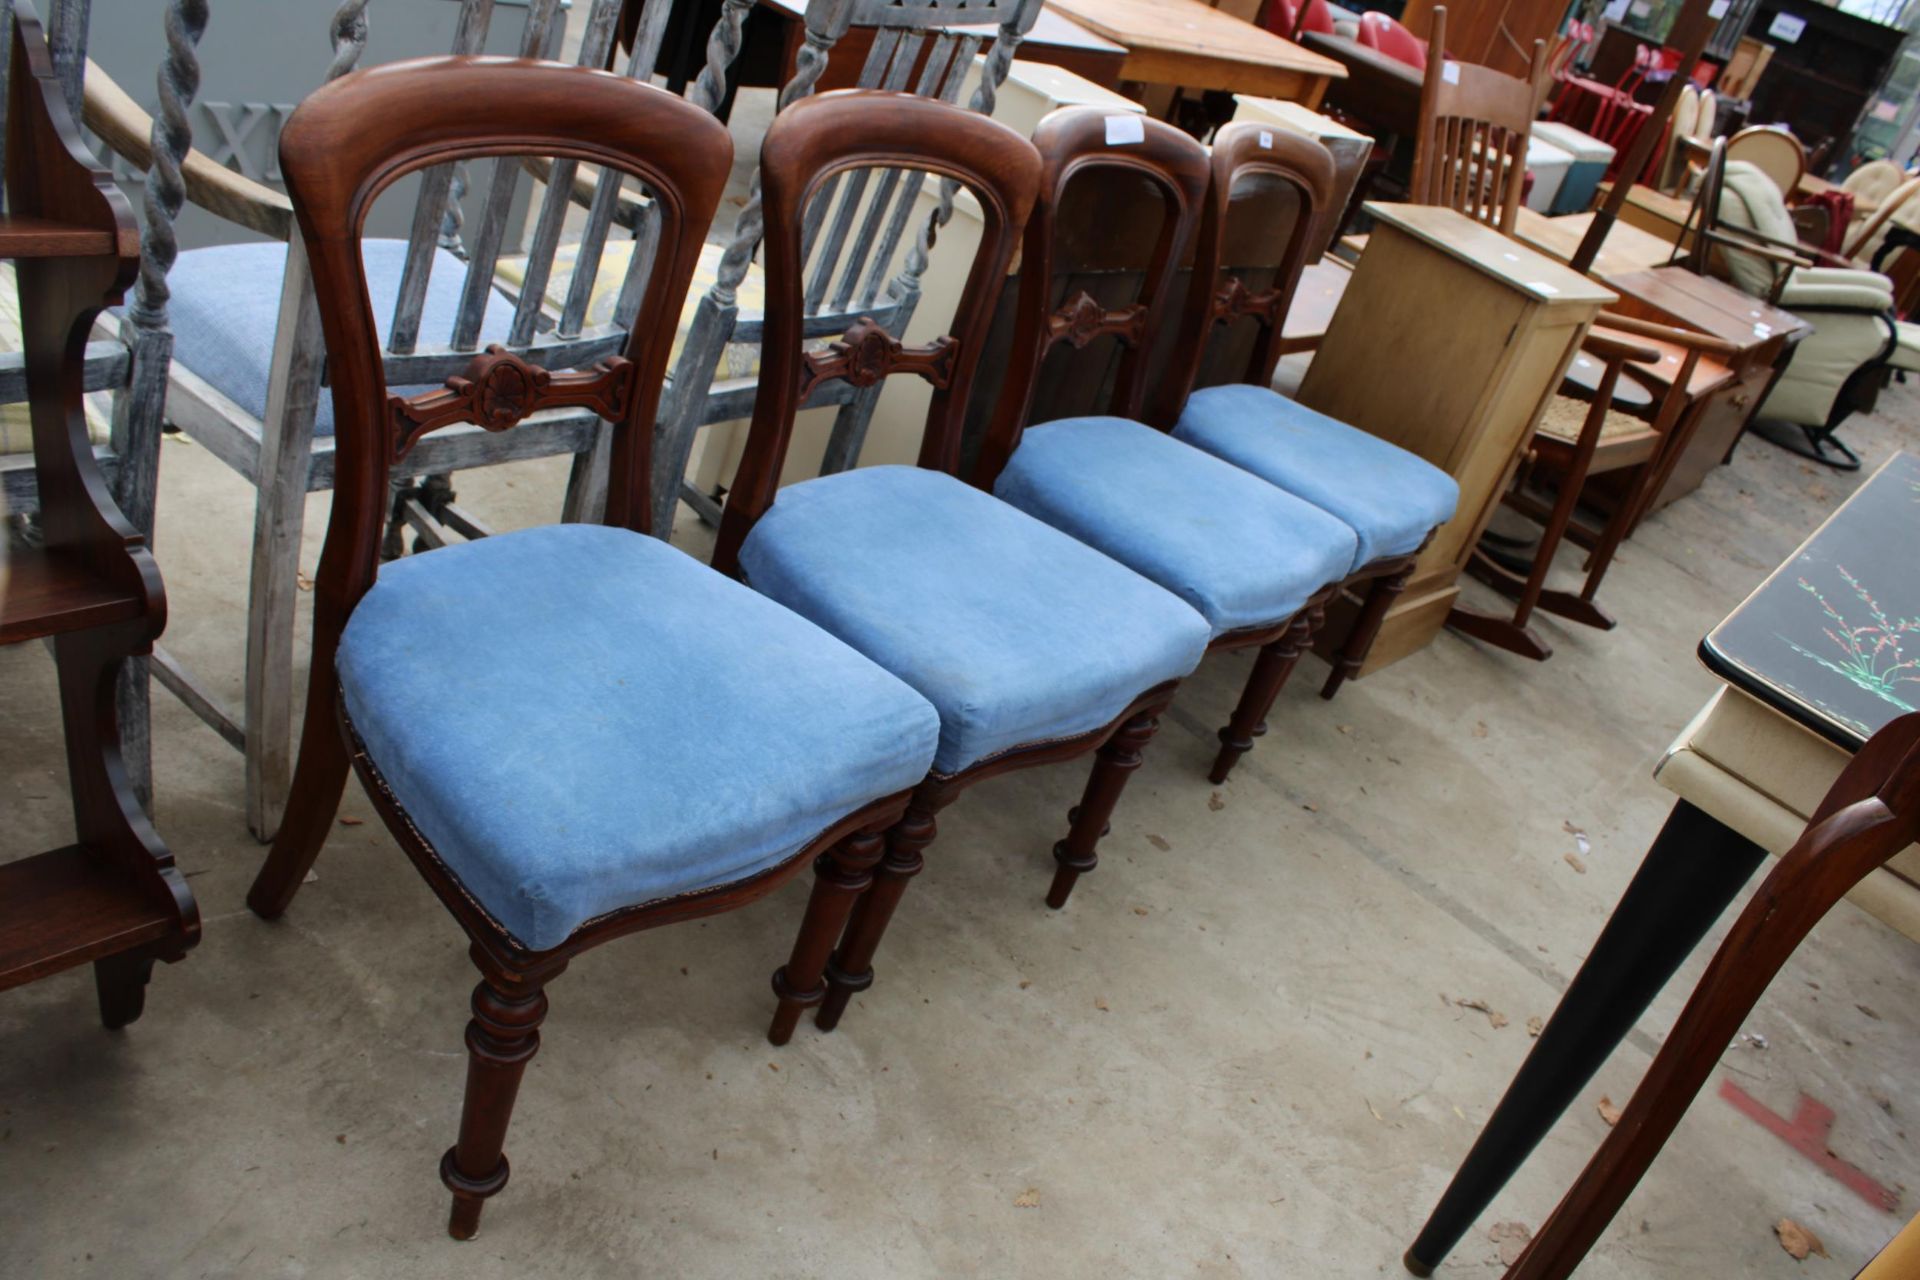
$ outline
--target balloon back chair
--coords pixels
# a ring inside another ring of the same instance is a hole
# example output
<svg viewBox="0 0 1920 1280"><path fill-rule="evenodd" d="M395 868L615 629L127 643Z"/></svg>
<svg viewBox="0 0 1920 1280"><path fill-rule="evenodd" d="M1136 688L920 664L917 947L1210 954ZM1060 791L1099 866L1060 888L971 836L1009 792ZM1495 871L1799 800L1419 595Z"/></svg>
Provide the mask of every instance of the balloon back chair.
<svg viewBox="0 0 1920 1280"><path fill-rule="evenodd" d="M1389 609L1413 573L1417 555L1436 529L1454 516L1459 488L1449 475L1407 451L1309 408L1270 389L1281 351L1281 326L1311 247L1298 236L1273 236L1258 189L1277 183L1294 188L1305 218L1325 195L1323 161L1248 122L1223 129L1214 142L1208 198L1201 218L1185 300L1176 322L1177 345L1152 407L1155 425L1170 426L1175 439L1213 454L1334 515L1356 534L1355 553L1341 580L1341 590L1360 598L1352 625L1338 643L1322 696L1331 699L1345 681L1359 673Z"/></svg>
<svg viewBox="0 0 1920 1280"><path fill-rule="evenodd" d="M292 763L295 616L306 496L334 483L334 437L324 390L327 364L298 247L238 242L182 253L173 273L174 358L166 411L179 428L256 486L243 711L234 716L213 692L170 663L157 668L169 687L245 753L248 825L264 841L279 827ZM406 240L367 240L390 386L436 385L496 341L545 369L577 367L621 348L650 253L652 207L619 180L564 161L515 173L497 171L484 189L454 166L423 175ZM985 110L1041 0L807 0L802 44L779 105L809 95L837 41L855 24L875 30L861 82L951 98L958 94L980 49L992 47L971 104ZM692 444L702 425L745 417L753 400L752 351L760 332L752 262L761 225L757 199L750 197L725 244L703 250L673 359L655 450L654 529L667 538ZM573 459L562 518L593 520L603 499L609 432L590 412L555 412L504 438L477 429L436 433L410 455L413 470L397 477L384 552L437 547L486 534L482 518L456 501L454 473L550 455ZM850 313L910 316L925 258L917 187L853 193L818 234L821 288L810 298L818 332L840 332ZM652 76L672 13L698 10L669 0L577 0L580 65L610 67L623 14L632 38L620 70L632 79ZM559 0L458 0L451 53L480 53L496 20L519 14L522 56L554 56L568 33L569 9ZM187 186L188 198L240 227L285 241L291 228L284 201L272 189ZM752 0L725 0L706 44L706 63L686 98L710 112L719 109ZM344 74L362 57L385 0L338 0L329 78ZM855 457L873 401L830 387L819 402L839 404L838 456ZM522 251L515 249L518 210L532 223ZM992 22L991 33L952 27Z"/></svg>
<svg viewBox="0 0 1920 1280"><path fill-rule="evenodd" d="M740 907L779 886L817 855L821 873L788 981L817 992L828 948L931 758L939 727L933 709L905 685L806 622L647 534L650 434L679 309L729 171L733 146L718 120L661 90L611 73L550 63L450 57L395 64L347 76L314 93L287 122L281 152L331 366L337 428L335 498L315 591L314 654L301 750L286 821L247 899L264 918L284 912L328 836L352 764L396 841L466 933L481 979L472 996L466 1095L457 1142L441 1160L455 1238L474 1235L484 1201L506 1185L505 1131L548 1006L546 988L578 953L621 934ZM623 346L580 371L546 372L501 345L477 356L438 391L390 393L361 237L368 208L402 176L456 163L520 166L529 156L617 171L644 188L655 211L655 247ZM424 438L465 423L499 434L558 409L590 412L612 429L605 520L515 531L382 565L390 479Z"/></svg>
<svg viewBox="0 0 1920 1280"><path fill-rule="evenodd" d="M1097 549L1186 600L1210 623L1210 650L1257 647L1259 654L1231 722L1223 730L1211 781L1221 783L1252 741L1356 553L1356 535L1337 518L1243 470L1142 423L1151 356L1181 299L1169 296L1206 202L1211 174L1207 150L1177 128L1149 120L1139 143L1109 144L1104 110L1089 108L1052 113L1033 134L1044 164L1040 199L1024 240L1013 362L1024 369L1024 391L1004 391L972 478L974 484ZM1316 141L1280 130L1228 129L1216 145L1260 152L1292 198L1263 230L1304 260L1315 206L1324 203L1332 184L1330 157ZM1080 389L1070 414L1034 412L1043 379L1051 402Z"/></svg>
<svg viewBox="0 0 1920 1280"><path fill-rule="evenodd" d="M1179 681L1197 665L1209 638L1206 622L1186 604L1130 570L959 479L962 424L998 295L1037 190L1041 162L1030 143L995 121L932 100L901 95L833 93L796 105L775 119L762 151L768 305L761 380L750 436L722 517L713 564L822 626L919 690L940 711L940 747L902 822L887 834L887 855L832 960L818 1026L835 1027L852 995L871 986L872 958L908 880L920 871L939 811L973 783L1012 770L1097 752L1091 777L1059 845L1049 906L1062 907L1077 878L1095 865L1095 845ZM945 337L914 347L863 317L839 341L803 352L803 210L831 180L874 168L918 169L968 188L983 209L980 246ZM817 383L838 378L866 388L905 372L934 386L917 465L866 467L779 487L796 410ZM787 970L774 978L781 1005L770 1038L783 1043L812 996Z"/></svg>

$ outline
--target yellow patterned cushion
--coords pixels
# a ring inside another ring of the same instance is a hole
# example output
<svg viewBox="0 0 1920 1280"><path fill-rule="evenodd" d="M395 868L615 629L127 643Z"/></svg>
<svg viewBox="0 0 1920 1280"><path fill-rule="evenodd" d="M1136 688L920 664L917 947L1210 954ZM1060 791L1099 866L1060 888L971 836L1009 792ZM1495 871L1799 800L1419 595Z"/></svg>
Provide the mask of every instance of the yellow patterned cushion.
<svg viewBox="0 0 1920 1280"><path fill-rule="evenodd" d="M610 324L633 250L633 240L609 242L604 251L589 302L585 325L590 328ZM669 370L677 363L700 298L704 296L716 281L724 246L705 244L680 315ZM577 243L557 248L545 296L545 310L557 316L565 304L579 247ZM718 369L719 378L742 378L757 375L759 364L758 343L729 343ZM751 264L737 291L739 311L758 314L764 308L764 284L758 263ZM496 278L516 293L525 279L526 258L502 258L496 267Z"/></svg>
<svg viewBox="0 0 1920 1280"><path fill-rule="evenodd" d="M0 262L0 351L13 352L20 350L21 336L20 308L13 267L10 263ZM33 449L29 407L23 402L0 406L0 455L30 453ZM105 445L109 439L110 419L106 410L96 402L104 397L90 395L84 401L90 441L96 445Z"/></svg>

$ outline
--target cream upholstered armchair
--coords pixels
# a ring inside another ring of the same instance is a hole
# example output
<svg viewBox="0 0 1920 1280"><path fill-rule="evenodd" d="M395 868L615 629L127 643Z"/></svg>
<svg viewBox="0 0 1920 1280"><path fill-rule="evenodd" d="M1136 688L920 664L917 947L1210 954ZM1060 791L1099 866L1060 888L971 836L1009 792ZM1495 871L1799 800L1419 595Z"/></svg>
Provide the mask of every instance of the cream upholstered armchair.
<svg viewBox="0 0 1920 1280"><path fill-rule="evenodd" d="M1891 369L1920 370L1920 327L1897 320L1893 280L1799 242L1780 187L1758 165L1727 159L1723 141L1715 140L1695 204L1701 234L1692 238L1689 265L1701 272L1715 267L1744 291L1800 315L1815 327L1791 354L1790 363L1756 413L1756 422L1797 426L1800 439L1762 430L1774 442L1837 469L1858 469L1859 459L1834 434L1846 416L1870 407Z"/></svg>

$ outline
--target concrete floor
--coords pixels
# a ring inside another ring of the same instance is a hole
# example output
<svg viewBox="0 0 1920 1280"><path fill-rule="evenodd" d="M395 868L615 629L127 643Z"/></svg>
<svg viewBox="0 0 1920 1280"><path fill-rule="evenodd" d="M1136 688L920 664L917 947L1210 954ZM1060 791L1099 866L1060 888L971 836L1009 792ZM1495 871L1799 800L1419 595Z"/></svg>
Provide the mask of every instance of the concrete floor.
<svg viewBox="0 0 1920 1280"><path fill-rule="evenodd" d="M934 1276L1388 1276L1529 1045L1527 1019L1549 1014L1671 803L1648 775L1661 750L1715 686L1693 656L1696 641L1856 483L1752 441L1695 496L1657 515L1625 549L1603 593L1623 624L1604 634L1543 622L1557 656L1537 666L1450 636L1323 705L1312 661L1285 694L1270 734L1223 789L1202 776L1249 659L1217 656L1188 683L1117 813L1101 865L1061 914L1042 907L1052 846L1085 773L1078 763L986 783L951 810L881 957L880 979L837 1034L766 1045L767 975L783 956L806 895L805 879L746 912L628 939L585 956L560 981L508 1144L516 1173L471 1246L447 1241L436 1163L457 1121L470 969L461 937L353 788L317 874L286 919L267 925L242 905L261 853L243 826L240 758L167 696L157 702L158 820L201 901L206 936L184 963L156 973L145 1018L118 1035L98 1027L88 974L76 971L0 996L0 1277ZM1743 1039L1580 1274L1591 1277L1848 1276L1916 1209L1920 949L1846 904L1819 927L1758 1008ZM173 605L167 644L238 705L251 491L205 451L174 437L165 446L159 550ZM12 857L64 840L68 819L49 660L33 645L0 651L0 780ZM1538 1225L1605 1131L1594 1102L1626 1099L1679 1006L1685 983L1663 997L1441 1274L1491 1274L1493 1223ZM1836 1110L1833 1149L1902 1194L1897 1215L1875 1210L1713 1095L1723 1077L1787 1115L1802 1091ZM542 463L461 478L462 495L505 526L545 521L557 509L564 468ZM1872 464L1920 439L1920 390L1898 388L1846 434ZM1772 1237L1781 1216L1815 1229L1833 1256L1795 1264ZM310 503L309 566L327 517L323 494ZM1577 874L1568 823L1592 842Z"/></svg>

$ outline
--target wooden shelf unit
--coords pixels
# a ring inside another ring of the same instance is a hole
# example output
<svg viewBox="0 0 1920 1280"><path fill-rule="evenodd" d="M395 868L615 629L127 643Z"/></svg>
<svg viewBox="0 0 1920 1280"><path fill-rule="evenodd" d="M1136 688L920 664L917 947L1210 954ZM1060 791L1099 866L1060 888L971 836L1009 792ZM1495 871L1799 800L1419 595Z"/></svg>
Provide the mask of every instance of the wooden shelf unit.
<svg viewBox="0 0 1920 1280"><path fill-rule="evenodd" d="M179 960L198 940L200 925L194 898L126 779L113 694L125 663L148 654L165 623L165 597L151 552L113 504L83 423L84 340L102 308L119 302L139 269L138 234L131 207L87 152L64 101L37 15L28 0L14 0L7 93L7 214L0 216L0 258L15 261L43 546L6 548L0 563L0 645L49 639L58 673L76 836L75 843L0 865L0 991L84 964L93 963L102 1020L111 1029L138 1018L153 962Z"/></svg>

